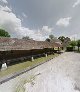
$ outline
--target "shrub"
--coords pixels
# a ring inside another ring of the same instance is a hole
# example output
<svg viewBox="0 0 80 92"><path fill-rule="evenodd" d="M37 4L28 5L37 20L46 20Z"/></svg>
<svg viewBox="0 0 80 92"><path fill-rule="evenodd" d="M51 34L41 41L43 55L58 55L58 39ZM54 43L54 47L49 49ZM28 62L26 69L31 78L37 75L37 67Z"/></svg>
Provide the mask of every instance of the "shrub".
<svg viewBox="0 0 80 92"><path fill-rule="evenodd" d="M74 47L68 47L67 46L66 51L73 51L74 49Z"/></svg>

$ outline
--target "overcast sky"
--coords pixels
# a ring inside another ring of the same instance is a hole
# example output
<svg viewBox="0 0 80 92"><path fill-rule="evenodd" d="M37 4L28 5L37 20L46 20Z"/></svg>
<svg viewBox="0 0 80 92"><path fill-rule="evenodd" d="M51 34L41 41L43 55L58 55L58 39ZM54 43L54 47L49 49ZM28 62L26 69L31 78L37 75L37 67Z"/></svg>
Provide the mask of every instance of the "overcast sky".
<svg viewBox="0 0 80 92"><path fill-rule="evenodd" d="M67 36L73 38L79 39L80 37L80 0L0 0L0 28L2 28L8 31L12 37L16 37L20 38L24 36L29 36L34 39L37 40L44 40L51 34L58 37L62 35Z"/></svg>

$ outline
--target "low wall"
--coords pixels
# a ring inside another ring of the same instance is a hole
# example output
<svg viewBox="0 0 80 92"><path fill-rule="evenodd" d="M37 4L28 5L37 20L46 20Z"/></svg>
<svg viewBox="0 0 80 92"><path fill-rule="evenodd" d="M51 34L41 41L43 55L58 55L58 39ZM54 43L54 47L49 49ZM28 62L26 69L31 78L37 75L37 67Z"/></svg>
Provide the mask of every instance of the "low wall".
<svg viewBox="0 0 80 92"><path fill-rule="evenodd" d="M51 54L55 51L53 49L49 49L45 48L47 49L42 49L28 50L19 50L5 51L0 51L0 65L5 62L8 64L12 63L15 64L12 62L18 63L18 60L20 62L26 60L30 60L33 55L34 58L38 57L43 56L46 54L44 53Z"/></svg>

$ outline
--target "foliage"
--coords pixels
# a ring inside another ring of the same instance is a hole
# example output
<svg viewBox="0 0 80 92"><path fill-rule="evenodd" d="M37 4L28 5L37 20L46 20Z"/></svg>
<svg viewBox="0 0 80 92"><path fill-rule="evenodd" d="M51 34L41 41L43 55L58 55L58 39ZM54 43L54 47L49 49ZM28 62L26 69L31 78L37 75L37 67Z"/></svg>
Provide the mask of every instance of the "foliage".
<svg viewBox="0 0 80 92"><path fill-rule="evenodd" d="M65 42L70 42L72 40L68 37L66 37L65 40Z"/></svg>
<svg viewBox="0 0 80 92"><path fill-rule="evenodd" d="M49 37L51 40L55 38L54 35L49 35Z"/></svg>
<svg viewBox="0 0 80 92"><path fill-rule="evenodd" d="M51 41L55 41L57 38L53 35L49 35L49 36L50 37L45 40L49 42Z"/></svg>
<svg viewBox="0 0 80 92"><path fill-rule="evenodd" d="M69 37L60 36L58 39L62 41L62 42L66 42L71 41Z"/></svg>
<svg viewBox="0 0 80 92"><path fill-rule="evenodd" d="M78 51L79 51L80 45L80 40L76 40L78 41L71 41L69 45L70 46L74 48L75 48L76 45L78 47Z"/></svg>
<svg viewBox="0 0 80 92"><path fill-rule="evenodd" d="M80 47L80 40L77 41L77 46Z"/></svg>
<svg viewBox="0 0 80 92"><path fill-rule="evenodd" d="M58 39L61 40L63 47L66 48L69 44L71 40L69 37L60 36Z"/></svg>
<svg viewBox="0 0 80 92"><path fill-rule="evenodd" d="M80 40L77 41L78 51L79 51L80 44Z"/></svg>
<svg viewBox="0 0 80 92"><path fill-rule="evenodd" d="M23 39L28 40L33 39L28 36L26 36L21 39Z"/></svg>
<svg viewBox="0 0 80 92"><path fill-rule="evenodd" d="M66 50L69 51L73 51L75 49L72 47L67 47Z"/></svg>
<svg viewBox="0 0 80 92"><path fill-rule="evenodd" d="M50 39L48 38L47 37L46 41L50 42Z"/></svg>
<svg viewBox="0 0 80 92"><path fill-rule="evenodd" d="M71 41L70 44L73 48L74 47L77 45L77 42L75 41Z"/></svg>
<svg viewBox="0 0 80 92"><path fill-rule="evenodd" d="M10 36L8 32L2 29L0 29L0 37L10 37Z"/></svg>
<svg viewBox="0 0 80 92"><path fill-rule="evenodd" d="M58 39L62 41L63 43L65 39L65 37L64 36L60 36Z"/></svg>

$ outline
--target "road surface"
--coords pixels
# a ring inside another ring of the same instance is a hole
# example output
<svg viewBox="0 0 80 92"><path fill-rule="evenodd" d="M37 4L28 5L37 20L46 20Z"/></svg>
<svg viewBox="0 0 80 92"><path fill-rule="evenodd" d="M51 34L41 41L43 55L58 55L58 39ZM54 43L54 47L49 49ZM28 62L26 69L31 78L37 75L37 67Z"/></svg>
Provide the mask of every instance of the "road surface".
<svg viewBox="0 0 80 92"><path fill-rule="evenodd" d="M0 92L80 92L80 54L78 53L70 52L66 52L62 54L46 63L35 68L34 69L27 72L7 82L2 84L1 86L0 84Z"/></svg>

